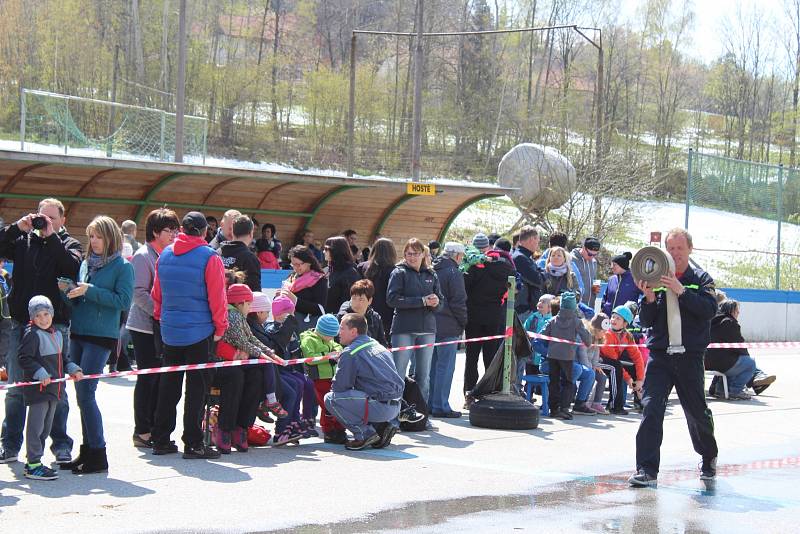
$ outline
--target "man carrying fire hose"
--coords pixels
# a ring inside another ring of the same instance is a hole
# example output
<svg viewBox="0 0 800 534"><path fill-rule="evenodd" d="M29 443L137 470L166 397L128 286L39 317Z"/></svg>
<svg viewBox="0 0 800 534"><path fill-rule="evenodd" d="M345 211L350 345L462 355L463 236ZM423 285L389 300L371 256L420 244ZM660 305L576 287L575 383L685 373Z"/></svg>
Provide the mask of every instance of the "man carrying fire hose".
<svg viewBox="0 0 800 534"><path fill-rule="evenodd" d="M643 487L656 485L660 461L660 448L663 436L663 421L668 398L674 386L686 416L694 449L702 458L700 480L709 481L715 478L718 449L714 434L713 418L704 396L704 371L703 356L710 339L710 322L717 309L714 281L703 269L689 267L689 256L692 251L692 237L686 230L678 228L669 231L665 238L666 252L656 247L646 247L640 250L633 259L631 270L639 288L644 294L640 314L641 327L651 327L651 334L647 343L651 358L646 369L643 401L643 416L636 438L636 460L637 472L628 479L631 486Z"/></svg>

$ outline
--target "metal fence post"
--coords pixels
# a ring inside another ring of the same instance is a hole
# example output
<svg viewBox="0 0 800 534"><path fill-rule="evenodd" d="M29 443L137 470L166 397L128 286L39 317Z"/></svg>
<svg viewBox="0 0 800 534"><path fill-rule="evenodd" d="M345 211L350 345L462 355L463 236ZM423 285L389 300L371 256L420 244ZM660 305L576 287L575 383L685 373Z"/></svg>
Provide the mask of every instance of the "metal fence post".
<svg viewBox="0 0 800 534"><path fill-rule="evenodd" d="M23 151L25 150L26 120L26 93L24 88L21 93L21 107L20 130L20 150Z"/></svg>
<svg viewBox="0 0 800 534"><path fill-rule="evenodd" d="M166 117L166 112L162 110L161 115L160 140L160 160L163 161L165 160L165 139Z"/></svg>
<svg viewBox="0 0 800 534"><path fill-rule="evenodd" d="M781 284L780 280L781 274L781 237L782 229L783 207L783 164L780 164L778 170L778 184L777 207L777 217L778 221L777 234L776 274L776 282L775 286L776 290L780 290Z"/></svg>
<svg viewBox="0 0 800 534"><path fill-rule="evenodd" d="M686 191L685 210L685 221L684 226L687 231L688 229L689 215L690 203L690 199L692 183L692 173L693 153L693 149L689 148L688 158L687 173Z"/></svg>
<svg viewBox="0 0 800 534"><path fill-rule="evenodd" d="M203 145L202 162L204 166L206 162L207 148L207 142L208 124L208 120L206 119L203 124Z"/></svg>
<svg viewBox="0 0 800 534"><path fill-rule="evenodd" d="M509 334L511 332L512 336L504 338L503 387L502 394L510 394L511 390L511 372L516 373L516 369L512 369L513 341L514 311L515 303L516 281L515 276L509 276L507 283L508 290L506 304L506 327L504 333Z"/></svg>

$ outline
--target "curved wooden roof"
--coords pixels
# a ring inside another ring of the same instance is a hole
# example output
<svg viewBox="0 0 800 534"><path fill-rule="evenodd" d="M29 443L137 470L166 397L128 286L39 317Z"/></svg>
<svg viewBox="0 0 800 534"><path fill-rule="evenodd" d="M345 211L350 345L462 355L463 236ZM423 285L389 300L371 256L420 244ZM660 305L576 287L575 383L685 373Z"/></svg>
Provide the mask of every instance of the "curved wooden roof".
<svg viewBox="0 0 800 534"><path fill-rule="evenodd" d="M82 239L85 227L97 214L106 214L119 221L131 218L141 224L150 210L163 205L173 208L180 214L193 209L220 218L225 210L233 208L256 217L260 223L271 222L278 228L278 237L290 245L303 228L314 230L317 240L339 234L348 227L357 230L361 246L380 235L392 238L397 244L412 236L425 240L442 239L453 220L464 208L481 199L505 195L509 189L487 184L445 182L436 186L436 196L406 195L406 182L385 179L257 170L31 153L0 150L0 216L9 221L36 209L39 200L46 197L58 197L65 205L68 226L75 237ZM139 224L139 237L143 238L144 227Z"/></svg>

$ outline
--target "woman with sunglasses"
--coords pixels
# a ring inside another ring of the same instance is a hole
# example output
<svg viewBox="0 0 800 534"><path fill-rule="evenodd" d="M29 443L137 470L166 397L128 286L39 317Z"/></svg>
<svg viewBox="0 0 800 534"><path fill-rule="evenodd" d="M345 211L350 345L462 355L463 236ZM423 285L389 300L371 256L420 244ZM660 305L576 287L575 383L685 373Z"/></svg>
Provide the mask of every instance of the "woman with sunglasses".
<svg viewBox="0 0 800 534"><path fill-rule="evenodd" d="M427 262L425 246L417 238L410 238L403 248L403 259L395 268L390 276L387 293L387 304L395 310L391 328L391 340L393 348L414 345L430 345L435 341L436 323L435 312L442 307L442 295L437 276ZM415 358L415 378L425 399L429 399L429 378L433 347L425 346L421 348L401 350L394 353L394 360L399 375L405 376L412 357Z"/></svg>

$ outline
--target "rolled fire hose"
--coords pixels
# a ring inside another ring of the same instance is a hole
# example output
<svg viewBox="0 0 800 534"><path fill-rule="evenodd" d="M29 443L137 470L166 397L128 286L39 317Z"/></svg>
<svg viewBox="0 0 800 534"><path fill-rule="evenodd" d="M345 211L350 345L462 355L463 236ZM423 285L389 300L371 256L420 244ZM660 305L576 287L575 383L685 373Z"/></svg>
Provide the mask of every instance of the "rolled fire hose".
<svg viewBox="0 0 800 534"><path fill-rule="evenodd" d="M660 277L675 273L675 266L673 258L661 248L648 246L639 250L632 259L630 269L635 280L643 280L651 287L661 287ZM666 289L668 334L669 338L669 345L667 352L671 354L684 353L685 349L682 344L681 320L678 297L673 291Z"/></svg>

